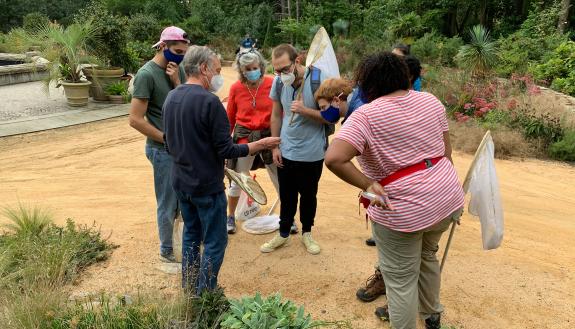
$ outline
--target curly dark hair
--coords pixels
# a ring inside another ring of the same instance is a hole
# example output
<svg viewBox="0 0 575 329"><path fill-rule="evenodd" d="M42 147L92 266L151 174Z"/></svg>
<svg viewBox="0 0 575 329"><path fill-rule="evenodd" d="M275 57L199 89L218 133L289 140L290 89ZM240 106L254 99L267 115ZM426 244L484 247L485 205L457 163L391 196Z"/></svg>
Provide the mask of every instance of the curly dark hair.
<svg viewBox="0 0 575 329"><path fill-rule="evenodd" d="M417 80L421 75L421 73L422 69L420 61L415 57L411 55L409 55L404 58L409 70L410 78L412 85L415 80Z"/></svg>
<svg viewBox="0 0 575 329"><path fill-rule="evenodd" d="M388 51L371 55L362 60L357 69L355 75L355 81L362 91L365 98L370 102L382 96L384 96L399 90L408 90L410 87L408 68L404 60L400 57Z"/></svg>

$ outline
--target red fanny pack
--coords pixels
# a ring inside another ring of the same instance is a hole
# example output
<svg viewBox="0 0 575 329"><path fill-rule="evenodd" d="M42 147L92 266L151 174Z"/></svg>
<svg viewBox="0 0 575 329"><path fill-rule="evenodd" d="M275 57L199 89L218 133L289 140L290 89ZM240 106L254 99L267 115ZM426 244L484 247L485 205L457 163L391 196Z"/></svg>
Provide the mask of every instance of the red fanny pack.
<svg viewBox="0 0 575 329"><path fill-rule="evenodd" d="M416 172L430 168L436 165L444 156L430 159L426 159L423 161L407 167L401 169L380 180L379 183L384 187L389 184L399 179L412 174ZM363 206L366 210L370 204L370 200L361 196L360 193L359 201Z"/></svg>

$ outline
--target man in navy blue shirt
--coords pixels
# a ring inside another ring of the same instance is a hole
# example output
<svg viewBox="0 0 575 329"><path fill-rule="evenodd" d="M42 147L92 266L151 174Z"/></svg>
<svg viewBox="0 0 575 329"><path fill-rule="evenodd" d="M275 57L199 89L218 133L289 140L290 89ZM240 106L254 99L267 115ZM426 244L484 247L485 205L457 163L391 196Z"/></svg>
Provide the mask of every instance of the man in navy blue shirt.
<svg viewBox="0 0 575 329"><path fill-rule="evenodd" d="M217 96L212 93L222 88L221 64L217 55L207 47L192 46L187 51L183 61L187 81L169 93L164 104L164 136L166 149L173 159L172 184L180 202L184 224L182 250L182 260L183 286L186 291L198 295L205 289L215 289L217 285L217 276L223 261L228 236L226 227L227 201L224 191L224 159L244 157L266 149L273 149L279 145L280 138L274 137L264 138L250 144L234 144L230 135L230 126L225 109ZM200 247L203 243L204 249L200 258Z"/></svg>

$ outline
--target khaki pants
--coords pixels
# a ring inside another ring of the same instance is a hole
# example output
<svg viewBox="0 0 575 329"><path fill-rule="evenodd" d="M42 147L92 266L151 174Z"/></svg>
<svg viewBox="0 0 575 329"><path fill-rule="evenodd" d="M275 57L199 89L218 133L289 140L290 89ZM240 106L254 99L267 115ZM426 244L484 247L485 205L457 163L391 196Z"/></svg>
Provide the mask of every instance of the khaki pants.
<svg viewBox="0 0 575 329"><path fill-rule="evenodd" d="M424 320L434 313L441 313L444 309L440 303L439 296L441 279L439 262L435 256L439 248L438 243L442 235L449 227L454 216L460 217L461 211L459 210L447 218L428 228L417 232L405 233L391 230L379 224L372 223L372 231L378 250L380 263L379 267L383 275L385 284L390 316L390 321L392 329L415 329L417 325L417 317L418 311Z"/></svg>

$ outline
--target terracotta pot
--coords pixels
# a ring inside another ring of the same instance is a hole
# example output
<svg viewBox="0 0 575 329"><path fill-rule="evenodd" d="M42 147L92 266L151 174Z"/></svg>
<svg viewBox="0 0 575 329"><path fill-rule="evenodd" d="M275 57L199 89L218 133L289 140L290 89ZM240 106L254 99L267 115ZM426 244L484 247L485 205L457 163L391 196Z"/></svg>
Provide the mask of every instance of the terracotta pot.
<svg viewBox="0 0 575 329"><path fill-rule="evenodd" d="M67 98L67 102L69 106L77 107L86 106L88 103L89 93L89 89L92 84L91 82L88 81L84 82L79 82L75 83L67 82L61 82L61 84L64 88L65 93Z"/></svg>
<svg viewBox="0 0 575 329"><path fill-rule="evenodd" d="M90 88L90 95L94 100L99 101L109 101L108 95L105 91L106 87L111 84L118 82L123 75L125 71L121 68L116 68L104 69L92 67L85 67L83 71L87 79L92 82L92 86Z"/></svg>
<svg viewBox="0 0 575 329"><path fill-rule="evenodd" d="M110 103L115 104L125 104L126 102L124 96L120 95L108 95Z"/></svg>

